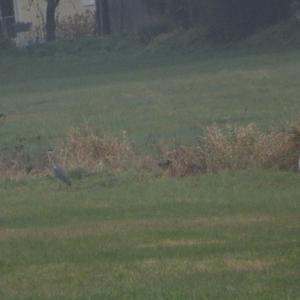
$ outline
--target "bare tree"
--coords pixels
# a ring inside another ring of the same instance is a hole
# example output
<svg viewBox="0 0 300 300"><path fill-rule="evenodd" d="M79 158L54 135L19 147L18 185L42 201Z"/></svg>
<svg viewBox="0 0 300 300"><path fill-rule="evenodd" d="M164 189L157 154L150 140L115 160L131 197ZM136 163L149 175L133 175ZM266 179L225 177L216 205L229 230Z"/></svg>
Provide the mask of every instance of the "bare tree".
<svg viewBox="0 0 300 300"><path fill-rule="evenodd" d="M61 0L47 0L46 19L46 41L54 41L56 38L56 24L55 15L56 9L60 1Z"/></svg>
<svg viewBox="0 0 300 300"><path fill-rule="evenodd" d="M111 18L109 1L107 0L96 0L96 30L98 34L110 34L111 32Z"/></svg>

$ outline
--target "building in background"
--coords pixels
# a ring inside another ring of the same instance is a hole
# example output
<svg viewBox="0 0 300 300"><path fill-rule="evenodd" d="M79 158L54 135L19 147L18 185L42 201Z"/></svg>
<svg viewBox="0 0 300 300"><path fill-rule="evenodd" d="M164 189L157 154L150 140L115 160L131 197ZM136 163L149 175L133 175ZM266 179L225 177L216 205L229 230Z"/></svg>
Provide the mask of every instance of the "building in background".
<svg viewBox="0 0 300 300"><path fill-rule="evenodd" d="M60 0L55 12L56 18L56 37L60 39L77 39L85 36L110 34L111 33L137 33L144 24L150 24L153 20L156 21L157 17L153 12L146 7L149 0ZM0 35L14 39L17 46L24 46L45 41L47 0L0 0ZM98 5L98 11L97 8L96 1Z"/></svg>
<svg viewBox="0 0 300 300"><path fill-rule="evenodd" d="M33 43L42 42L45 40L45 31L47 0L0 0L0 31L1 35L7 37L15 39L17 46L25 46ZM56 10L56 15L58 20L62 20L62 24L66 24L68 19L72 26L72 19L85 14L93 12L95 9L95 0L61 0Z"/></svg>

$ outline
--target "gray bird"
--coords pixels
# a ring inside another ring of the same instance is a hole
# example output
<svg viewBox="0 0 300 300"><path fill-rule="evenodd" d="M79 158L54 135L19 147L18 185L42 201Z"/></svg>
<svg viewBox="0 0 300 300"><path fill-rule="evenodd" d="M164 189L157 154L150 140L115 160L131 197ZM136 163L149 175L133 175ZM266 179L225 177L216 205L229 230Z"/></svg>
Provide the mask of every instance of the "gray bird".
<svg viewBox="0 0 300 300"><path fill-rule="evenodd" d="M71 180L67 174L67 173L63 167L54 161L53 157L52 157L51 153L48 152L48 156L49 162L51 166L54 176L54 177L58 179L64 183L69 186L73 185L72 184Z"/></svg>

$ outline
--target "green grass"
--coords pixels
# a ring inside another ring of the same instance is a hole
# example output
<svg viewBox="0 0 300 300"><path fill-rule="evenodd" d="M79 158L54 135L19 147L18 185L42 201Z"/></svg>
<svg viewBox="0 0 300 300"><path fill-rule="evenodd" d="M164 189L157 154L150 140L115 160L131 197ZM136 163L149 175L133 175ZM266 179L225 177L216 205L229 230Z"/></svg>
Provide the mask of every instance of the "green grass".
<svg viewBox="0 0 300 300"><path fill-rule="evenodd" d="M73 187L59 189L56 183L47 178L31 180L15 183L7 181L1 181L0 198L1 207L0 220L0 295L1 299L212 299L300 299L299 252L300 202L299 174L285 173L257 172L253 173L223 174L174 180L162 179L145 182L133 182L124 175L113 178L97 176L75 182Z"/></svg>
<svg viewBox="0 0 300 300"><path fill-rule="evenodd" d="M135 174L97 175L75 180L71 188L60 187L50 178L29 178L16 181L0 179L0 300L92 299L300 299L300 252L299 248L300 212L300 179L298 173L265 172L253 171L174 179L137 179ZM240 50L206 51L170 50L154 51L128 48L111 54L95 50L65 55L62 51L51 57L47 51L28 55L0 55L0 115L5 114L0 119L0 150L13 151L21 149L33 160L45 154L47 149L64 139L69 128L89 126L99 132L120 135L125 130L133 144L140 149L153 151L155 143L188 144L193 142L206 126L244 125L253 122L263 129L286 126L288 122L299 119L300 111L300 53L295 51L276 52L265 54Z"/></svg>
<svg viewBox="0 0 300 300"><path fill-rule="evenodd" d="M155 143L162 141L169 143L192 143L205 127L213 124L224 125L228 124L243 125L254 122L259 126L265 128L286 126L287 121L298 120L300 113L300 88L298 82L300 66L299 52L285 52L269 54L250 54L242 51L236 52L230 51L219 53L201 53L175 52L155 54L146 52L134 51L132 57L118 53L102 57L94 54L83 56L28 56L4 58L0 63L1 70L0 79L0 112L6 115L0 126L1 149L10 149L17 145L24 145L26 152L36 155L44 152L47 148L61 140L72 126L89 126L101 132L110 133L117 135L125 130L132 141L141 147L149 140Z"/></svg>

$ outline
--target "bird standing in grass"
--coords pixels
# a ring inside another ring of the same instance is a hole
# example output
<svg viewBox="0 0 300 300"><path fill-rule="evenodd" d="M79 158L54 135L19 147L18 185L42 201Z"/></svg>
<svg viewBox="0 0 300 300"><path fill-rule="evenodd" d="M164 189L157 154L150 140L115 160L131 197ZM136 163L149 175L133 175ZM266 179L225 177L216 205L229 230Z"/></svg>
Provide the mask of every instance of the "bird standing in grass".
<svg viewBox="0 0 300 300"><path fill-rule="evenodd" d="M65 184L69 186L73 185L72 184L70 177L68 176L66 171L65 170L62 166L55 162L51 153L52 152L48 152L48 156L49 162L51 166L55 178L56 178L61 181Z"/></svg>

